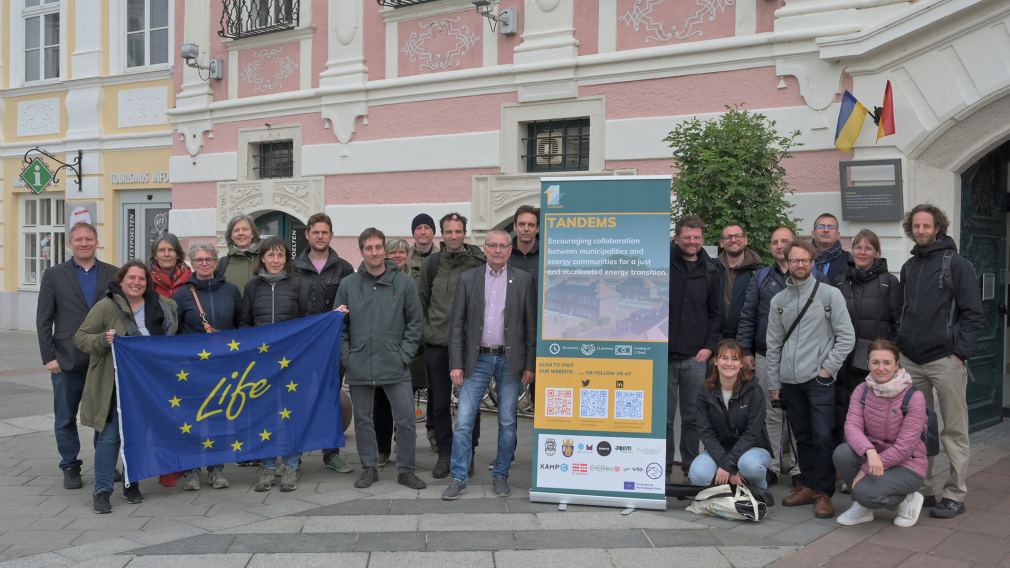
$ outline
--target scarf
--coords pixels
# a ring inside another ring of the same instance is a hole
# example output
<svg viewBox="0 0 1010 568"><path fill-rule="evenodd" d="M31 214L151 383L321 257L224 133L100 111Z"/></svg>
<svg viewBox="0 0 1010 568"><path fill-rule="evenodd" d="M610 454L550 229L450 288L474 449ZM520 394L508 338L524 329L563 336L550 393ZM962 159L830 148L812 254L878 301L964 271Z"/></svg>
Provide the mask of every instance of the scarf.
<svg viewBox="0 0 1010 568"><path fill-rule="evenodd" d="M264 268L258 272L258 277L259 277L270 283L275 284L286 278L287 278L288 274L283 271L277 274L271 274Z"/></svg>
<svg viewBox="0 0 1010 568"><path fill-rule="evenodd" d="M836 242L832 247L818 254L815 259L815 264L819 266L830 263L842 254L845 253L840 242Z"/></svg>
<svg viewBox="0 0 1010 568"><path fill-rule="evenodd" d="M157 262L153 262L149 270L150 277L155 288L160 293L167 294L167 298L173 296L177 290L185 285L194 271L184 262L180 262L174 270L169 273L160 268Z"/></svg>
<svg viewBox="0 0 1010 568"><path fill-rule="evenodd" d="M865 380L868 388L872 389L875 395L882 398L894 398L906 389L912 383L912 379L905 369L899 367L890 380L884 383L879 383L873 378L872 374L867 376Z"/></svg>

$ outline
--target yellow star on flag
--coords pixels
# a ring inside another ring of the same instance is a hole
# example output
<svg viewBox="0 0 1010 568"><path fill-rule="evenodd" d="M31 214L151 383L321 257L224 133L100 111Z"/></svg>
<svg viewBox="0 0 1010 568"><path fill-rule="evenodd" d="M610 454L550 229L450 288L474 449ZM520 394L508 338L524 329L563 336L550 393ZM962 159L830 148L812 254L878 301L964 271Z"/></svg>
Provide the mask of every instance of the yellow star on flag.
<svg viewBox="0 0 1010 568"><path fill-rule="evenodd" d="M202 443L204 449L212 449L214 445L214 440L207 438Z"/></svg>
<svg viewBox="0 0 1010 568"><path fill-rule="evenodd" d="M179 399L175 394L172 399L168 399L171 405L171 407L175 408L176 407L180 407L180 404L182 399Z"/></svg>
<svg viewBox="0 0 1010 568"><path fill-rule="evenodd" d="M181 370L177 375L178 381L187 381L188 379L188 374L185 370Z"/></svg>
<svg viewBox="0 0 1010 568"><path fill-rule="evenodd" d="M208 360L211 354L204 349L198 354L200 358L200 360Z"/></svg>
<svg viewBox="0 0 1010 568"><path fill-rule="evenodd" d="M231 351L235 351L239 350L239 347L240 343L233 339L232 340L231 342L227 344L229 347Z"/></svg>
<svg viewBox="0 0 1010 568"><path fill-rule="evenodd" d="M242 450L243 442L237 440L231 444L232 449L237 452Z"/></svg>
<svg viewBox="0 0 1010 568"><path fill-rule="evenodd" d="M264 343L258 348L259 352L260 353L264 353L268 352L270 346Z"/></svg>
<svg viewBox="0 0 1010 568"><path fill-rule="evenodd" d="M269 441L272 434L272 433L264 429L263 432L259 433L259 435L261 439L261 441Z"/></svg>
<svg viewBox="0 0 1010 568"><path fill-rule="evenodd" d="M187 434L191 433L192 425L187 424L189 423L184 422L182 426L179 427L183 434Z"/></svg>
<svg viewBox="0 0 1010 568"><path fill-rule="evenodd" d="M286 408L285 408L278 412L282 419L290 419L291 417L292 411Z"/></svg>
<svg viewBox="0 0 1010 568"><path fill-rule="evenodd" d="M298 384L293 382L293 380L286 385L288 392L295 392L297 389Z"/></svg>
<svg viewBox="0 0 1010 568"><path fill-rule="evenodd" d="M286 357L283 357L282 360L278 361L279 364L281 369L287 368L289 366L290 360L287 360Z"/></svg>

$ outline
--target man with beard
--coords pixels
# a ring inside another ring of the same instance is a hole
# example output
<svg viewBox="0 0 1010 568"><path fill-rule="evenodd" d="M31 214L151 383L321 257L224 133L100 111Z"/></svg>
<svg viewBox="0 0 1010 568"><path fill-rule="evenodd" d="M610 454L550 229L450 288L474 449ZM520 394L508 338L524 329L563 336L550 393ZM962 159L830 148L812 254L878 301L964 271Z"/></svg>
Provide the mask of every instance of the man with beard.
<svg viewBox="0 0 1010 568"><path fill-rule="evenodd" d="M934 491L940 476L934 471L934 459L930 456L927 480L922 492L932 517L951 518L965 511L966 482L969 454L968 413L966 397L967 362L975 349L983 320L982 308L976 275L971 263L959 254L952 238L947 235L949 221L943 211L933 205L919 204L906 215L903 226L906 236L915 242L911 258L901 268L901 283L904 294L904 307L899 325L897 340L901 353L901 365L911 376L916 387L923 392L929 407L934 407L934 394L944 421L940 441L950 463L940 502L936 502Z"/></svg>
<svg viewBox="0 0 1010 568"><path fill-rule="evenodd" d="M722 314L722 338L735 338L737 334L739 319L746 296L746 292L750 281L762 266L761 258L756 252L748 247L748 238L742 226L732 222L723 228L720 240L722 251L717 259L723 273Z"/></svg>
<svg viewBox="0 0 1010 568"><path fill-rule="evenodd" d="M839 222L833 214L825 212L819 215L816 220L811 235L813 244L817 253L814 262L813 270L823 282L830 282L838 275L846 270L851 259L851 254L843 249L839 240Z"/></svg>
<svg viewBox="0 0 1010 568"><path fill-rule="evenodd" d="M696 215L686 215L675 224L675 234L671 248L669 319L669 355L666 434L667 443L666 472L669 477L675 463L676 441L674 427L678 404L681 415L680 453L682 470L686 479L692 461L699 453L700 437L695 423L696 401L705 376L707 363L720 339L720 321L721 307L719 269L703 248L704 221Z"/></svg>

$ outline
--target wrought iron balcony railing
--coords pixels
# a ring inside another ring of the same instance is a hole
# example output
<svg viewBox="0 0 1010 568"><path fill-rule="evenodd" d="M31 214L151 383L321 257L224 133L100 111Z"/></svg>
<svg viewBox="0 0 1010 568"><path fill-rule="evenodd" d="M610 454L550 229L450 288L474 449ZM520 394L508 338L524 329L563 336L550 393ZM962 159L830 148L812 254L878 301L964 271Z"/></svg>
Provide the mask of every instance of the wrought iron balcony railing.
<svg viewBox="0 0 1010 568"><path fill-rule="evenodd" d="M224 9L221 16L219 36L234 39L282 30L296 28L299 22L299 0L223 0Z"/></svg>
<svg viewBox="0 0 1010 568"><path fill-rule="evenodd" d="M380 6L385 6L394 8L398 8L431 2L436 0L376 0Z"/></svg>

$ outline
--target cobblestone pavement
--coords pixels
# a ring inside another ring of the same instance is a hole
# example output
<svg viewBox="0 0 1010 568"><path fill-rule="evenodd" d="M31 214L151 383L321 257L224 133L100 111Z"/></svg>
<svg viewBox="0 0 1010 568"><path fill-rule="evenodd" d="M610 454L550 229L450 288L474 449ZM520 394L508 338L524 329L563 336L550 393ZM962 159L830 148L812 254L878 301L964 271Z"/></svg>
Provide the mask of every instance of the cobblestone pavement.
<svg viewBox="0 0 1010 568"><path fill-rule="evenodd" d="M984 431L974 457L968 515L943 523L925 519L917 529L900 531L890 526L889 516L860 527L841 528L831 520L816 520L808 508L775 507L761 523L742 523L697 516L683 511L685 504L671 500L668 512L636 511L624 516L618 509L572 506L562 513L553 505L532 503L525 497L531 474L529 445L522 442L533 426L529 420L520 421L520 445L510 479L514 493L509 499L494 498L486 465L494 455L495 416L484 415L482 445L478 448L476 474L463 498L449 504L438 499L448 480L434 480L429 473L435 459L425 440L418 440L418 473L430 486L420 492L397 485L392 464L381 472L379 482L364 491L352 487L359 472L352 431L344 454L356 472L340 475L322 467L318 451L305 456L298 489L290 493L251 491L256 469L225 466L232 487L218 491L205 486L195 493L161 487L153 480L143 481L144 504L130 506L117 493L112 514L96 516L91 509L91 430L82 428L85 489L64 491L53 437L49 377L38 364L34 334L0 331L0 535L0 566L308 566L533 566L628 567L657 566L812 566L842 562L851 566L870 556L875 567L915 561L917 566L945 566L946 559L959 560L957 566L1010 564L1010 515L1010 494L1001 492L1010 474L1010 430L1004 426ZM883 545L885 552L868 556L861 542ZM840 512L848 503L848 496L838 494L834 500ZM772 488L778 499L787 494L786 486Z"/></svg>

